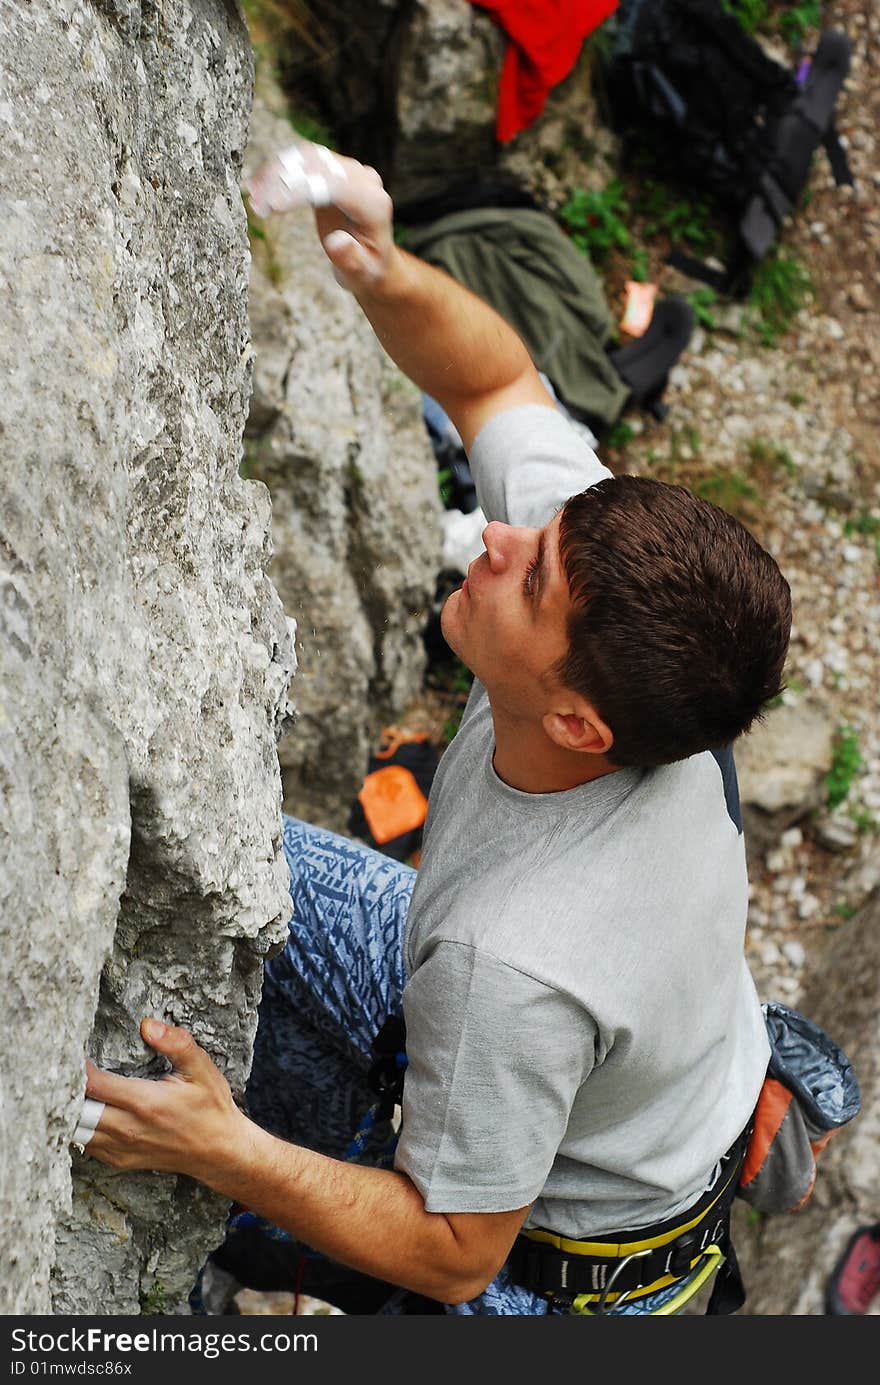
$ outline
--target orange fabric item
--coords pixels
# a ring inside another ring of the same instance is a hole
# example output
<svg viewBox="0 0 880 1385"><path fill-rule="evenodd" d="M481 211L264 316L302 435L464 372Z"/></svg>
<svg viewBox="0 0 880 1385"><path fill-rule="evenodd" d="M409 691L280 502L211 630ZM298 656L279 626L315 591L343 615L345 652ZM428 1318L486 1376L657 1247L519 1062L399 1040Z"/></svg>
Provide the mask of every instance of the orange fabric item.
<svg viewBox="0 0 880 1385"><path fill-rule="evenodd" d="M396 726L382 728L382 739L389 742L384 748L375 752L375 758L384 759L392 757L399 747L404 744L425 742L428 738L427 733L413 732L402 730Z"/></svg>
<svg viewBox="0 0 880 1385"><path fill-rule="evenodd" d="M389 765L367 775L358 796L371 833L377 843L382 844L423 825L427 812L427 801L411 771L399 765Z"/></svg>
<svg viewBox="0 0 880 1385"><path fill-rule="evenodd" d="M549 90L564 79L575 64L585 38L617 8L618 0L470 0L492 13L509 38L500 78L496 130L498 141L508 141L529 125L543 110Z"/></svg>
<svg viewBox="0 0 880 1385"><path fill-rule="evenodd" d="M767 1077L764 1081L756 1107L754 1126L740 1178L740 1186L745 1187L757 1175L764 1163L769 1149L779 1130L792 1099L792 1093L782 1084L775 1079Z"/></svg>

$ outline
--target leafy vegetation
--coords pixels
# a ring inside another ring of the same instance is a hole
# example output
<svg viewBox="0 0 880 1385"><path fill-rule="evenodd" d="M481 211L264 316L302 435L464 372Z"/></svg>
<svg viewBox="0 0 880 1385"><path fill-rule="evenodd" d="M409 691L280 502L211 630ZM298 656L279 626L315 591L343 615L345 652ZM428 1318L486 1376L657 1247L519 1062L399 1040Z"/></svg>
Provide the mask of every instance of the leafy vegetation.
<svg viewBox="0 0 880 1385"><path fill-rule="evenodd" d="M766 26L769 18L769 11L767 0L721 0L722 8L736 19L742 28L749 33L753 33L757 30Z"/></svg>
<svg viewBox="0 0 880 1385"><path fill-rule="evenodd" d="M734 467L705 472L690 483L690 488L695 494L732 513L742 510L744 502L755 502L758 497L758 492L742 470Z"/></svg>
<svg viewBox="0 0 880 1385"><path fill-rule="evenodd" d="M627 445L636 435L634 428L627 422L618 420L611 429L606 440L606 445L611 448L621 448Z"/></svg>
<svg viewBox="0 0 880 1385"><path fill-rule="evenodd" d="M860 833L874 833L878 827L878 823L874 814L865 804L860 802L852 806L848 811L849 818Z"/></svg>
<svg viewBox="0 0 880 1385"><path fill-rule="evenodd" d="M834 905L832 912L844 921L851 919L859 912L858 907L847 902L843 901Z"/></svg>
<svg viewBox="0 0 880 1385"><path fill-rule="evenodd" d="M636 247L632 253L631 276L633 281L643 283L648 281L650 270L650 259L648 251L642 247Z"/></svg>
<svg viewBox="0 0 880 1385"><path fill-rule="evenodd" d="M245 206L248 236L254 261L258 263L272 283L278 286L282 278L282 269L274 253L272 245L264 226L252 210L247 194L243 192L242 197Z"/></svg>
<svg viewBox="0 0 880 1385"><path fill-rule="evenodd" d="M820 27L822 20L822 8L820 0L799 0L799 2L789 6L777 17L776 27L792 48L798 47L804 40L807 30Z"/></svg>
<svg viewBox="0 0 880 1385"><path fill-rule="evenodd" d="M149 1288L141 1288L139 1295L139 1301L142 1314L147 1315L166 1315L169 1311L167 1292L161 1283L157 1280L152 1283Z"/></svg>
<svg viewBox="0 0 880 1385"><path fill-rule="evenodd" d="M643 219L642 233L648 241L660 235L666 235L672 240L685 242L694 250L703 254L709 253L716 245L717 235L709 205L699 197L691 197L678 193L665 184L647 176L641 182L633 203L633 211Z"/></svg>
<svg viewBox="0 0 880 1385"><path fill-rule="evenodd" d="M736 19L745 32L752 34L761 31L780 34L792 48L797 48L803 41L808 30L820 27L822 20L822 9L821 0L797 0L793 3L771 7L767 0L721 0L723 9Z"/></svg>
<svg viewBox="0 0 880 1385"><path fill-rule="evenodd" d="M294 130L305 139L325 146L335 150L338 146L328 128L319 120L306 113L292 110L287 110L287 117Z"/></svg>
<svg viewBox="0 0 880 1385"><path fill-rule="evenodd" d="M448 509L452 496L452 487L453 481L451 467L438 468L438 484L440 496L444 507Z"/></svg>
<svg viewBox="0 0 880 1385"><path fill-rule="evenodd" d="M843 527L844 534L848 537L855 535L867 537L873 537L880 534L880 518L872 514L867 509L862 509L857 516L847 518Z"/></svg>
<svg viewBox="0 0 880 1385"><path fill-rule="evenodd" d="M630 211L622 183L614 178L601 191L577 188L558 214L569 231L576 247L598 263L603 263L612 248L628 250L632 243L632 236L625 223Z"/></svg>
<svg viewBox="0 0 880 1385"><path fill-rule="evenodd" d="M442 747L447 746L457 733L473 680L473 673L455 656L447 667L442 681L445 691L451 695L454 705L454 710L445 723L442 732Z"/></svg>
<svg viewBox="0 0 880 1385"><path fill-rule="evenodd" d="M750 461L757 466L774 469L781 468L789 475L795 474L796 466L789 450L785 447L771 442L757 435L747 443L747 451Z"/></svg>
<svg viewBox="0 0 880 1385"><path fill-rule="evenodd" d="M788 254L777 247L762 260L755 269L749 296L750 319L763 346L773 346L789 329L794 317L812 296L812 283L807 270L795 256Z"/></svg>
<svg viewBox="0 0 880 1385"><path fill-rule="evenodd" d="M852 727L842 724L839 728L835 743L831 769L826 780L827 805L833 812L847 797L855 777L862 764L858 743L858 735Z"/></svg>
<svg viewBox="0 0 880 1385"><path fill-rule="evenodd" d="M717 319L712 311L718 300L718 293L709 286L701 286L685 296L693 309L697 323L709 331L717 328Z"/></svg>

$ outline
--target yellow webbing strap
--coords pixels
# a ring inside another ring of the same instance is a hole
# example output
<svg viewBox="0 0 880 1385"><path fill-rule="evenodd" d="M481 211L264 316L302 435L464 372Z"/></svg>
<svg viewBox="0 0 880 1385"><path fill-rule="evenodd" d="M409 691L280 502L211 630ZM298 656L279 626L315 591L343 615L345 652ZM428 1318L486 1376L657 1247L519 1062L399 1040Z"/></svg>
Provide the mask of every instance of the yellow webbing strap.
<svg viewBox="0 0 880 1385"><path fill-rule="evenodd" d="M547 1230L526 1228L523 1234L530 1239L550 1245L571 1255L586 1255L611 1259L619 1259L647 1250L652 1250L667 1244L694 1227L706 1218L726 1191L732 1178L740 1172L738 1166L729 1176L710 1203L689 1221L680 1224L652 1238L637 1241L616 1243L607 1241L595 1242L570 1239Z"/></svg>
<svg viewBox="0 0 880 1385"><path fill-rule="evenodd" d="M711 1274L721 1267L725 1258L718 1245L710 1245L691 1261L691 1271L703 1258L706 1262L700 1269L683 1287L681 1291L659 1307L650 1311L649 1315L673 1315L679 1312L707 1281ZM664 1288L683 1277L669 1275L635 1291L608 1294L605 1301L611 1305L618 1300L640 1298ZM591 1311L590 1305L596 1303L602 1295L596 1294L585 1294L574 1297L571 1313L592 1316L599 1315Z"/></svg>
<svg viewBox="0 0 880 1385"><path fill-rule="evenodd" d="M635 1241L621 1242L574 1240L543 1229L526 1229L523 1234L531 1240L549 1245L567 1254L601 1258L612 1262L651 1251L669 1244L707 1219L740 1171L740 1161L736 1161L724 1182L710 1202L691 1218L654 1236ZM590 1313L589 1305L599 1303L612 1305L619 1300L643 1298L684 1279L705 1259L705 1265L670 1302L674 1306L657 1310L658 1315L676 1312L723 1262L725 1256L717 1245L711 1244L696 1252L684 1274L665 1274L650 1283L628 1290L577 1294L573 1302L572 1312Z"/></svg>

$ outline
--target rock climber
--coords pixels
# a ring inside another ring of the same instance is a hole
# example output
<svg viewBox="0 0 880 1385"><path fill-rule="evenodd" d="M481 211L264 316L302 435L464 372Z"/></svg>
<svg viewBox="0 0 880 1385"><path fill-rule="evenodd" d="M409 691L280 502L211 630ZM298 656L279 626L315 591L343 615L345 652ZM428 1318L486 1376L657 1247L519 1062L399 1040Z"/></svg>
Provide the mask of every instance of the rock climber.
<svg viewBox="0 0 880 1385"><path fill-rule="evenodd" d="M91 1155L117 1168L189 1174L326 1261L373 1278L459 1313L663 1312L724 1257L731 1176L768 1065L768 1037L744 953L748 884L732 746L780 691L791 620L790 589L773 559L734 517L681 487L608 471L555 408L518 336L490 307L394 243L391 201L374 170L301 141L252 181L252 207L262 215L312 205L321 242L340 284L354 295L393 361L444 408L463 438L485 516L484 549L442 611L444 638L475 676L466 712L433 782L418 872L348 839L284 818L293 908L285 950L268 962L245 1112L223 1075L185 1028L145 1017L141 1037L171 1065L162 1080L127 1078L88 1066L88 1119L76 1134ZM406 1029L398 1140L386 1115L354 1138L371 1103L376 1033L398 1016Z"/></svg>

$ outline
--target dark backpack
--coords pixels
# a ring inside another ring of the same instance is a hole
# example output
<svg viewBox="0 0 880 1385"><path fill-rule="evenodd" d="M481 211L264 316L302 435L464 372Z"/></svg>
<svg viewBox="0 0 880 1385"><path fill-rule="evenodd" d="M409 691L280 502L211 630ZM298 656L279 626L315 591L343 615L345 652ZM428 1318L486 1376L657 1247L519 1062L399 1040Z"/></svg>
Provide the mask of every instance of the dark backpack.
<svg viewBox="0 0 880 1385"><path fill-rule="evenodd" d="M733 233L726 274L716 275L679 253L672 260L729 292L746 292L752 267L770 250L783 219L792 212L803 189L816 146L825 143L838 182L853 182L833 125L833 107L849 68L850 42L842 32L823 32L815 54L792 72L771 59L717 0L632 0L622 6L613 26L610 53L603 66L603 96L609 118L630 149L637 144L652 155L653 175L707 195L731 224Z"/></svg>

